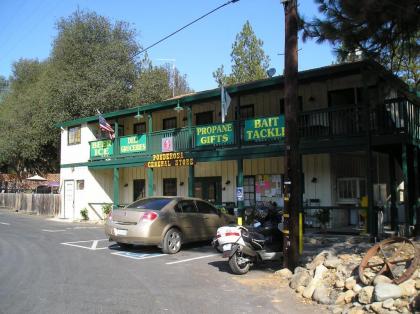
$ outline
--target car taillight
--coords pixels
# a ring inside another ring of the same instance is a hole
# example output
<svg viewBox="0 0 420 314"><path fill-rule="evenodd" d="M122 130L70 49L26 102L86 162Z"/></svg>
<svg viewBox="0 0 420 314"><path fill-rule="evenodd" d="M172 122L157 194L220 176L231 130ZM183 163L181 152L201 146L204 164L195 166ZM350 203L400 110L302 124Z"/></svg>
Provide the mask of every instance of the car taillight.
<svg viewBox="0 0 420 314"><path fill-rule="evenodd" d="M221 236L221 234L219 233L217 233L216 238L220 238Z"/></svg>
<svg viewBox="0 0 420 314"><path fill-rule="evenodd" d="M226 231L225 236L240 236L240 233L238 232L227 232Z"/></svg>
<svg viewBox="0 0 420 314"><path fill-rule="evenodd" d="M150 221L150 222L155 220L158 216L159 215L155 212L151 211L147 211L147 213L146 211L140 220L143 221Z"/></svg>

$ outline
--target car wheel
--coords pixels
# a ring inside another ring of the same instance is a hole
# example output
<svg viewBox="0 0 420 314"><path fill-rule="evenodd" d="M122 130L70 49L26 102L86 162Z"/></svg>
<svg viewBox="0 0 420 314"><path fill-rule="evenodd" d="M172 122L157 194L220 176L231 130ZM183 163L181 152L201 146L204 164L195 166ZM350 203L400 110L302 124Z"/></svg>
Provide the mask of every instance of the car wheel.
<svg viewBox="0 0 420 314"><path fill-rule="evenodd" d="M162 249L163 253L168 254L173 254L177 253L180 249L181 248L182 234L178 229L173 228L169 230L168 230L165 235L163 241Z"/></svg>
<svg viewBox="0 0 420 314"><path fill-rule="evenodd" d="M121 249L128 249L132 247L132 244L117 242L117 243Z"/></svg>

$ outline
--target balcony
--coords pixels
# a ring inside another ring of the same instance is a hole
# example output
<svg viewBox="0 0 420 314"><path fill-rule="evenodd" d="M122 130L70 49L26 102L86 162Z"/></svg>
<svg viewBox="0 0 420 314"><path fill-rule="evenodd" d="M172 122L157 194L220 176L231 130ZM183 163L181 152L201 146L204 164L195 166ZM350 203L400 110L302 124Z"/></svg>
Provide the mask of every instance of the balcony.
<svg viewBox="0 0 420 314"><path fill-rule="evenodd" d="M207 151L219 148L241 148L255 146L281 144L284 138L284 116L272 116L240 121L227 122L223 124L216 124L187 127L178 129L164 130L138 135L130 135L117 138L113 141L109 140L96 141L90 142L90 160L127 157L131 156L144 157L165 152L165 146L168 151ZM364 137L368 127L371 134L380 136L397 135L407 136L410 141L420 144L420 107L405 100L390 100L379 106L372 107L368 110L360 106L334 107L318 110L302 112L299 117L298 123L300 138L308 143L317 140L346 140L352 137ZM369 113L368 120L364 117Z"/></svg>

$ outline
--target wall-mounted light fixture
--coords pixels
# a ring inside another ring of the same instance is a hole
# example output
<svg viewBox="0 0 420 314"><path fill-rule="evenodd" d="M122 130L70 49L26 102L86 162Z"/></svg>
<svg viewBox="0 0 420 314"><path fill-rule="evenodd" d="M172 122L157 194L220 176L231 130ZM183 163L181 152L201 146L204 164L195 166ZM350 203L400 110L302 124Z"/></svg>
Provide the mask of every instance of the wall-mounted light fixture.
<svg viewBox="0 0 420 314"><path fill-rule="evenodd" d="M183 186L184 184L184 182L182 180L180 183L180 186Z"/></svg>
<svg viewBox="0 0 420 314"><path fill-rule="evenodd" d="M143 114L140 113L139 108L137 108L137 114L133 117L138 120L139 120L143 118Z"/></svg>
<svg viewBox="0 0 420 314"><path fill-rule="evenodd" d="M228 185L232 182L229 180L228 180L224 183L227 185Z"/></svg>
<svg viewBox="0 0 420 314"><path fill-rule="evenodd" d="M181 106L179 100L178 101L177 106L173 109L178 112L178 113L183 110L185 109L182 107Z"/></svg>
<svg viewBox="0 0 420 314"><path fill-rule="evenodd" d="M124 187L128 187L128 183L126 183L125 182Z"/></svg>
<svg viewBox="0 0 420 314"><path fill-rule="evenodd" d="M313 102L315 101L315 97L314 96L310 96L308 100L308 101L312 103Z"/></svg>

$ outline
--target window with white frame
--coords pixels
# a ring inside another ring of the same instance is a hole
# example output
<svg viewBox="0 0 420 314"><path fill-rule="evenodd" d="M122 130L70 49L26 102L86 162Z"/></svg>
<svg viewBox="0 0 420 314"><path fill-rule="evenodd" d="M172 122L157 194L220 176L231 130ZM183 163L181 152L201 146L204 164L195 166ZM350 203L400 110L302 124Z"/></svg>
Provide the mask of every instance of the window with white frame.
<svg viewBox="0 0 420 314"><path fill-rule="evenodd" d="M337 202L340 203L357 204L362 196L366 196L366 179L358 177L350 177L346 178L337 178Z"/></svg>
<svg viewBox="0 0 420 314"><path fill-rule="evenodd" d="M81 142L81 126L79 125L80 126L69 127L68 130L68 145L73 145L82 143Z"/></svg>

